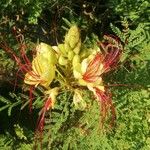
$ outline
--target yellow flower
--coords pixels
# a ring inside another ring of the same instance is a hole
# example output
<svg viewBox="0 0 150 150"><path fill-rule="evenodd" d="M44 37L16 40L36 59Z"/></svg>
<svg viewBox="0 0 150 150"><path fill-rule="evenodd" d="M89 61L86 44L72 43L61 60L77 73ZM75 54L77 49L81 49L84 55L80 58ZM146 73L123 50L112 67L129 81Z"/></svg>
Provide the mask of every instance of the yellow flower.
<svg viewBox="0 0 150 150"><path fill-rule="evenodd" d="M55 64L57 60L57 58L55 52L52 48L52 47L44 43L42 43L37 46L37 53L35 57L32 62L32 70L26 73L24 81L25 83L30 85L34 85L36 86L40 84L41 85L47 88L49 88L48 87L54 78L55 76Z"/></svg>

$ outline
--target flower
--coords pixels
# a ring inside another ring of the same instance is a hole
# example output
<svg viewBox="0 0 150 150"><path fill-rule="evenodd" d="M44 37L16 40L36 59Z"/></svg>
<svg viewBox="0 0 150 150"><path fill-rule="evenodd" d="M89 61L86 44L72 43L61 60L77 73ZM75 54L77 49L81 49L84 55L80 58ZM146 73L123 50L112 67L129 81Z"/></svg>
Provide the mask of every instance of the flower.
<svg viewBox="0 0 150 150"><path fill-rule="evenodd" d="M27 84L31 85L35 85L35 87L40 84L41 85L47 88L53 80L55 76L55 65L57 60L55 52L50 46L44 43L40 43L37 47L37 53L35 57L32 62L32 70L27 72L25 76L24 82Z"/></svg>
<svg viewBox="0 0 150 150"><path fill-rule="evenodd" d="M26 73L24 81L25 83L31 85L35 85L35 87L39 84L47 88L48 88L48 87L54 78L55 76L55 66L53 64L49 63L49 61L45 59L44 58L42 55L39 55L35 57L32 62L32 70Z"/></svg>
<svg viewBox="0 0 150 150"><path fill-rule="evenodd" d="M103 74L109 71L114 68L117 64L119 60L121 52L121 50L118 45L116 45L112 44L107 41L107 43L104 42L100 44L104 46L102 47L105 48L105 53L100 53L100 51L92 54L87 58L85 59L80 63L79 62L75 64L74 71L75 72L74 74L75 78L77 78L80 85L85 86L87 86L88 89L93 92L93 93L96 97L98 102L100 103L101 109L101 123L103 124L107 114L108 114L109 111L111 111L112 117L112 122L114 121L115 117L115 110L113 105L112 100L105 87L103 84L102 77Z"/></svg>

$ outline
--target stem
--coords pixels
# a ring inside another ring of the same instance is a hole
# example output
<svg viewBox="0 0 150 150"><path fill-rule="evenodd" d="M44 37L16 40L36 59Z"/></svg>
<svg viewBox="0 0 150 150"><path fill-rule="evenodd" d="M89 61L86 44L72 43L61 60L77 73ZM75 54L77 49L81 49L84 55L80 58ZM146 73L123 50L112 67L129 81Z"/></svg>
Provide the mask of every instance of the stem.
<svg viewBox="0 0 150 150"><path fill-rule="evenodd" d="M62 79L66 82L66 79L65 81L64 77L56 67L56 72L60 75Z"/></svg>

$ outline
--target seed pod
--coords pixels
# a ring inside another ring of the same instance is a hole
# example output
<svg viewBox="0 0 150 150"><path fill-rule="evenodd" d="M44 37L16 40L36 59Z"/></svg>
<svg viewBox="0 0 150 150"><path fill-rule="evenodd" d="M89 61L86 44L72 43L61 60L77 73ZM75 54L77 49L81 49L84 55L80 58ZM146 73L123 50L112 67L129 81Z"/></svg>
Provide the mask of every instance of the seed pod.
<svg viewBox="0 0 150 150"><path fill-rule="evenodd" d="M58 62L60 63L58 64L65 66L63 65L67 65L68 61L66 58L61 55L59 58Z"/></svg>

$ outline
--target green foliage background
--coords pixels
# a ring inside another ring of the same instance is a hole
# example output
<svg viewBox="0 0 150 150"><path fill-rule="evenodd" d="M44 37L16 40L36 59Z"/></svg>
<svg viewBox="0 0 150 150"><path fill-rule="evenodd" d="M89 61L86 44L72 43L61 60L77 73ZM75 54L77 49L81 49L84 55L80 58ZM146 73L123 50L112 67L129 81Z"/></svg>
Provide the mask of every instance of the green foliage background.
<svg viewBox="0 0 150 150"><path fill-rule="evenodd" d="M83 41L91 46L93 38L97 36L100 40L103 34L115 34L121 39L124 49L120 65L113 71L106 74L105 82L112 93L113 100L117 113L116 126L112 129L97 132L99 125L99 107L96 101L90 100L90 94L85 91L84 98L90 106L86 111L78 111L73 107L72 100L72 94L68 92L61 93L57 98L56 109L47 115L43 142L42 140L43 149L66 150L140 150L150 150L150 14L150 4L148 0L89 0L82 1L78 0L74 1L60 0L15 0L5 0L0 2L0 40L4 40L9 43L9 46L14 48L18 46L12 31L13 27L20 28L19 32L24 35L26 41L32 45L32 42L43 41L52 45L58 44L56 42L61 42L66 31L67 21L75 22L80 26ZM13 90L17 67L16 65L4 51L0 48L0 149L10 149L26 150L33 149L35 142L34 136L35 132L35 126L39 111L42 106L41 89L34 93L37 97L33 104L34 110L33 114L29 114L28 105L28 92L22 92L22 82L18 81L19 86L16 87L16 90ZM40 149L40 143L37 143L37 149ZM106 129L110 129L109 128L106 122Z"/></svg>

